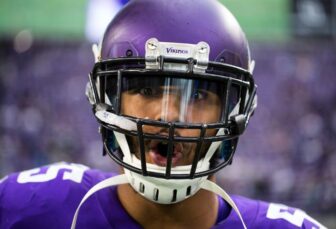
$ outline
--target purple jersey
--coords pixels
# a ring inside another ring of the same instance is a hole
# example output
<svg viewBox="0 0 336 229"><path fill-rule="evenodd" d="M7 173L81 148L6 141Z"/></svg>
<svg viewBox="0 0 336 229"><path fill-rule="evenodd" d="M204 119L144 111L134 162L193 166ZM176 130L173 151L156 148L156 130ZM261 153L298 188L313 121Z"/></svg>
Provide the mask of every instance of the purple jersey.
<svg viewBox="0 0 336 229"><path fill-rule="evenodd" d="M10 175L4 178L0 182L0 229L27 229L46 228L50 229L55 228L70 228L75 211L79 203L88 190L97 183L105 179L114 175L114 174L92 169L82 165L65 163L59 163ZM298 209L290 208L284 205L274 204L253 200L238 196L232 196L232 198L240 210L243 218L248 228L270 228L275 229L279 228L283 229L288 228L304 228L311 229L323 228L315 220L308 216L302 211ZM101 190L88 199L80 210L76 228L85 229L93 228L97 229L102 228L125 228L129 229L142 228L138 223L131 218L122 206L117 195L116 187L112 187ZM218 219L214 229L227 228L242 228L242 225L236 213L220 198Z"/></svg>

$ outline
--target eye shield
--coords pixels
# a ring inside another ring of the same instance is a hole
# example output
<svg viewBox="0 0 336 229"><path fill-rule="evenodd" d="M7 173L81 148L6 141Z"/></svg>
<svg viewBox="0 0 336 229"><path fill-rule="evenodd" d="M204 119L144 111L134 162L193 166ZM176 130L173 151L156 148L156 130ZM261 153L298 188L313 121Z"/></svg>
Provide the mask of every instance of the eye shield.
<svg viewBox="0 0 336 229"><path fill-rule="evenodd" d="M233 110L239 104L239 87L235 86L232 87L229 94L227 96L225 89L227 86L225 81L210 81L203 79L192 79L177 75L171 76L164 76L156 74L125 74L121 81L121 86L119 90L121 94L120 101L120 114L137 118L147 118L165 121L171 121L183 123L215 123L224 121L224 107L227 107L227 113L238 112ZM105 80L105 89L103 92L106 96L106 102L115 108L118 107L117 100L117 94L118 90L116 87L118 79L112 76L107 76ZM138 109L130 113L129 110ZM160 112L159 116L154 112Z"/></svg>

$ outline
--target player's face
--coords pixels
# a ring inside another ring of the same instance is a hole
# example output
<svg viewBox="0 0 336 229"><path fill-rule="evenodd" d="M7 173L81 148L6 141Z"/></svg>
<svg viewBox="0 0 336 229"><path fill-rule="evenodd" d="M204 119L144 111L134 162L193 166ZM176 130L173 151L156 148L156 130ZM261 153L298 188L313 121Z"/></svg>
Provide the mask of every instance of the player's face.
<svg viewBox="0 0 336 229"><path fill-rule="evenodd" d="M121 110L122 114L140 118L160 121L190 123L211 123L218 122L220 118L222 107L217 84L199 80L178 79L161 77L161 79L157 80L153 78L145 80L142 82L133 83L129 83L129 87L122 94L122 99ZM146 162L162 166L166 166L166 159L168 147L168 143L161 140L145 140ZM196 143L184 142L175 142L173 151L172 166L188 165L192 163L196 147ZM175 136L190 137L196 137L200 136L200 129L175 129ZM158 127L148 125L144 125L143 130L146 133L158 135L168 135L168 128ZM137 137L131 137L131 151L140 159L140 149ZM207 130L206 136L212 136L216 134L216 130ZM203 145L201 152L204 154L209 145Z"/></svg>

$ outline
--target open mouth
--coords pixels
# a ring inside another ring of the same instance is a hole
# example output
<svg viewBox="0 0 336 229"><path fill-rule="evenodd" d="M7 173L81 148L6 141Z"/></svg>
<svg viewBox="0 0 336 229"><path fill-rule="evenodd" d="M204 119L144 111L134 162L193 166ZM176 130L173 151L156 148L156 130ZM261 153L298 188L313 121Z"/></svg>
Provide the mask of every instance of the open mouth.
<svg viewBox="0 0 336 229"><path fill-rule="evenodd" d="M150 148L149 155L152 163L157 165L160 166L165 166L167 165L167 161L168 151L169 146L167 142L164 142L152 141L150 145ZM177 166L181 160L182 158L182 148L183 150L182 144L176 143L173 145L172 156L172 167Z"/></svg>

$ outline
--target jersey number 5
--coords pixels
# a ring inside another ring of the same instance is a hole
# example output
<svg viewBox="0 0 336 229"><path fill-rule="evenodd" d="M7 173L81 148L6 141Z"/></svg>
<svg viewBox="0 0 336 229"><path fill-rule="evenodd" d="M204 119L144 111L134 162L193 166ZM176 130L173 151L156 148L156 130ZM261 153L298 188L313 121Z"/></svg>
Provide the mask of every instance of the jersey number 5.
<svg viewBox="0 0 336 229"><path fill-rule="evenodd" d="M313 224L315 229L319 228L322 229L326 229L326 228L314 219L308 215L303 211L299 209L295 209L293 213L289 212L289 207L285 205L271 203L269 206L266 217L270 219L281 219L285 220L294 225L300 228L302 228L304 221L306 220Z"/></svg>
<svg viewBox="0 0 336 229"><path fill-rule="evenodd" d="M82 180L84 172L89 168L83 165L71 163L72 164L61 163L57 163L59 164L54 164L49 166L46 171L42 172L40 168L33 169L21 172L18 176L17 181L19 183L34 183L45 182L56 179L56 178L61 171L63 171L63 174L62 179L65 180L71 180L75 182L80 183Z"/></svg>

